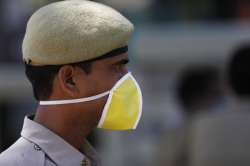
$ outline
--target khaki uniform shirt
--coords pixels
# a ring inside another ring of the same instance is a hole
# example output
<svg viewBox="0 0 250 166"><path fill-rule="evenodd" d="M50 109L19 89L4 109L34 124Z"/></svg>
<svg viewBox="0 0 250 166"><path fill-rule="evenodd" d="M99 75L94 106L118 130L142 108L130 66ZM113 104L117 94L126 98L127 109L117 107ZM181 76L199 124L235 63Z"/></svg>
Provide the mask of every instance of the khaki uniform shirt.
<svg viewBox="0 0 250 166"><path fill-rule="evenodd" d="M65 141L60 137L48 129L41 125L31 120L31 117L25 117L23 128L21 133L21 137L10 147L0 155L0 166L100 166L100 161L97 157L95 150L91 146L86 140L82 148L81 152L76 149Z"/></svg>

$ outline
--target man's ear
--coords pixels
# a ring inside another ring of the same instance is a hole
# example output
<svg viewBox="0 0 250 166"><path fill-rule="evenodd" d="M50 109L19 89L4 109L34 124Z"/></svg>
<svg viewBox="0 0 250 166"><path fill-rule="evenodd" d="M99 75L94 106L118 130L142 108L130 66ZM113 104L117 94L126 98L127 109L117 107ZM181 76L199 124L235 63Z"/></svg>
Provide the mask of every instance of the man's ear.
<svg viewBox="0 0 250 166"><path fill-rule="evenodd" d="M61 67L58 73L58 81L60 88L65 95L68 95L73 98L78 95L79 91L77 85L76 87L75 81L74 81L77 74L74 67L70 65L65 65Z"/></svg>

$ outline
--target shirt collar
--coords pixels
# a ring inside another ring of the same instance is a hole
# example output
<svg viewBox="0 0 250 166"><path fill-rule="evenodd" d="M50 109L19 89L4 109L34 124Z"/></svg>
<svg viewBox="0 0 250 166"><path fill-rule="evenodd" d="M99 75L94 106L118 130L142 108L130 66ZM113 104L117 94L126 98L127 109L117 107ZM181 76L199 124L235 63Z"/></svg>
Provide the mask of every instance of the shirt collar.
<svg viewBox="0 0 250 166"><path fill-rule="evenodd" d="M23 130L22 128L21 136L39 146L42 150L47 155L58 165L63 166L70 166L68 165L76 166L81 164L81 163L85 158L85 156L68 143L65 141L60 137L48 129L32 120L31 121L31 117L26 116L24 120Z"/></svg>

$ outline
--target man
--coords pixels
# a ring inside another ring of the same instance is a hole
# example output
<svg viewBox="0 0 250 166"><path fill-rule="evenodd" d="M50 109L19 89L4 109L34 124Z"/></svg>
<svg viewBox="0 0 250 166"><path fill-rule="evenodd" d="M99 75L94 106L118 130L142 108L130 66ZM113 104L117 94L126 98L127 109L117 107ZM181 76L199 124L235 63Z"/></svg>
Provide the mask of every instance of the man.
<svg viewBox="0 0 250 166"><path fill-rule="evenodd" d="M241 47L234 52L227 67L227 71L228 83L235 97L236 101L230 101L230 107L225 107L226 109L219 112L210 113L197 116L185 126L185 129L180 131L175 135L164 141L165 143L161 145L161 149L165 149L160 151L158 161L160 161L160 165L167 165L178 166L182 165L201 166L246 166L250 165L250 142L249 144L250 136L249 128L250 124L250 79L250 45L248 44ZM171 148L176 144L175 148Z"/></svg>
<svg viewBox="0 0 250 166"><path fill-rule="evenodd" d="M233 52L227 67L227 72L228 82L235 101L231 101L232 105L227 111L202 117L196 120L192 125L192 133L188 145L191 147L189 157L190 165L197 166L211 166L209 165L218 166L246 166L250 165L250 142L249 144L250 136L249 130L250 122L250 90L249 86L250 82L250 47L249 43L246 43Z"/></svg>
<svg viewBox="0 0 250 166"><path fill-rule="evenodd" d="M223 99L223 89L221 85L222 82L220 78L220 74L217 68L213 66L197 66L195 67L188 68L182 72L179 81L177 88L177 98L180 104L184 114L187 119L192 116L198 114L211 111L212 112L220 109L221 103Z"/></svg>
<svg viewBox="0 0 250 166"><path fill-rule="evenodd" d="M127 44L130 36L133 30L133 25L123 16L113 9L104 5L90 1L76 0L70 1L62 1L50 4L40 9L32 15L27 25L26 33L23 42L23 59L25 63L26 74L33 87L35 97L39 102L35 116L27 116L24 121L24 125L21 134L21 138L12 146L0 155L0 165L9 166L15 165L26 166L52 166L56 165L63 166L100 165L100 163L93 148L84 140L92 129L96 127L114 130L122 130L135 129L141 116L142 106L142 98L140 89L136 81L128 70L126 65L129 60L127 50Z"/></svg>
<svg viewBox="0 0 250 166"><path fill-rule="evenodd" d="M205 114L219 111L223 108L224 104L220 104L223 99L223 95L222 91L220 75L218 69L213 66L202 65L185 68L180 74L176 88L176 98L178 102L182 112L182 117L180 125L174 128L165 134L159 146L158 153L156 152L158 165L165 165L178 166L187 165L187 156L186 152L187 140L189 134L188 131L188 127L196 117Z"/></svg>

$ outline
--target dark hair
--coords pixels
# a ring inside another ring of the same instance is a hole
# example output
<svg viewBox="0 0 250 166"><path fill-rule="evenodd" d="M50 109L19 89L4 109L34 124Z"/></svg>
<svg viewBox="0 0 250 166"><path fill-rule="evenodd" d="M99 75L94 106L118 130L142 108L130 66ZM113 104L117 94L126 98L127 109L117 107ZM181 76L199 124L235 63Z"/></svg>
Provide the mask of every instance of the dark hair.
<svg viewBox="0 0 250 166"><path fill-rule="evenodd" d="M192 111L191 109L194 103L199 103L197 102L205 99L214 92L212 92L212 87L219 82L220 78L219 72L216 67L208 66L202 66L200 67L195 67L184 71L181 76L179 82L179 84L177 90L177 96L180 102L187 110L188 111Z"/></svg>
<svg viewBox="0 0 250 166"><path fill-rule="evenodd" d="M250 97L250 44L248 44L243 46L242 46L235 51L229 63L228 68L228 76L229 84L234 92L238 97Z"/></svg>
<svg viewBox="0 0 250 166"><path fill-rule="evenodd" d="M63 65L57 65L39 66L35 66L29 65L25 63L25 73L29 81L31 82L33 89L34 96L36 100L47 100L50 96L52 92L52 88L54 79L60 69ZM70 65L79 67L83 70L88 74L91 72L91 67L92 61L87 61L83 62L71 64Z"/></svg>

